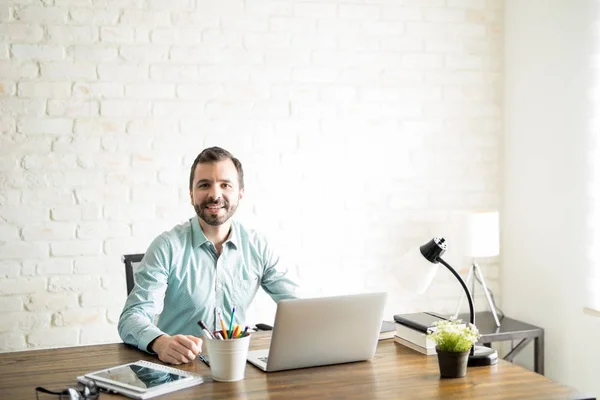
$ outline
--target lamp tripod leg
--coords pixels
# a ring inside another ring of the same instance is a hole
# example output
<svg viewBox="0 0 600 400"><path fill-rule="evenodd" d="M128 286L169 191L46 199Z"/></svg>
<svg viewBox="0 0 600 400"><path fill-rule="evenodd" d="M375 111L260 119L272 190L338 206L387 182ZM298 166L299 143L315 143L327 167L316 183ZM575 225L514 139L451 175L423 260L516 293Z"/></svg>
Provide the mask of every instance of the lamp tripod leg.
<svg viewBox="0 0 600 400"><path fill-rule="evenodd" d="M471 282L472 284L473 278L473 274L474 268L472 265L469 269L469 271L465 282L467 286L467 288ZM461 294L458 306L454 315L454 318L458 318L458 315L462 306L463 298ZM472 291L472 296L474 296L474 291ZM473 281L473 285L474 287L474 283Z"/></svg>
<svg viewBox="0 0 600 400"><path fill-rule="evenodd" d="M483 275L478 265L475 262L473 265L473 269L476 275L482 286L489 306L494 318L497 327L501 326L499 319L488 289L485 282Z"/></svg>

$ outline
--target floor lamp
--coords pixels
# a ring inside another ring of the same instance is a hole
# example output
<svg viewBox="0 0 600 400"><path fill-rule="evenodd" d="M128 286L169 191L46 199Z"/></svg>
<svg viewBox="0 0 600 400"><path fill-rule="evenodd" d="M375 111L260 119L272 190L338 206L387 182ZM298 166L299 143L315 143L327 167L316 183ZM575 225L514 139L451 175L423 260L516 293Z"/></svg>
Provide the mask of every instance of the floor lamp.
<svg viewBox="0 0 600 400"><path fill-rule="evenodd" d="M465 249L465 255L473 259L466 279L466 284L471 286L471 294L475 299L475 281L478 281L481 285L497 327L501 326L497 313L495 305L480 268L476 261L477 258L488 257L493 257L499 255L499 216L497 211L489 212L471 213L466 215L464 224L466 244ZM457 308L456 314L457 316L462 305L463 297L461 296L459 304Z"/></svg>

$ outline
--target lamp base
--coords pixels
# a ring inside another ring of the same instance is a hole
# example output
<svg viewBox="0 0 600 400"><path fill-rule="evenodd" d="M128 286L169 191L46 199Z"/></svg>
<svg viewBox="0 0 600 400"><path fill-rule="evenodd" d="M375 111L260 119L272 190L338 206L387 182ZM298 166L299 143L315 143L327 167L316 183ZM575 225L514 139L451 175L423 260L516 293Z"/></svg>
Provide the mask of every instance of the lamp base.
<svg viewBox="0 0 600 400"><path fill-rule="evenodd" d="M474 346L474 353L469 355L468 363L468 367L484 366L488 366L492 365L497 364L498 360L498 354L496 350L483 346Z"/></svg>

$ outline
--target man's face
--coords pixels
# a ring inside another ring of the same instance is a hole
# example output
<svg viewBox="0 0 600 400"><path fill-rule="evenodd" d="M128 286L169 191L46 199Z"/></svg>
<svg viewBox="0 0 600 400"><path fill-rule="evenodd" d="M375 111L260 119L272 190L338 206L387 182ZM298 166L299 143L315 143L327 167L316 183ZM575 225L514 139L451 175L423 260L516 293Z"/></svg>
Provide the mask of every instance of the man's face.
<svg viewBox="0 0 600 400"><path fill-rule="evenodd" d="M192 189L190 193L191 202L199 218L211 226L218 226L228 221L235 212L243 195L243 189L240 189L238 175L237 171L232 161L228 159L214 163L199 163L195 169Z"/></svg>

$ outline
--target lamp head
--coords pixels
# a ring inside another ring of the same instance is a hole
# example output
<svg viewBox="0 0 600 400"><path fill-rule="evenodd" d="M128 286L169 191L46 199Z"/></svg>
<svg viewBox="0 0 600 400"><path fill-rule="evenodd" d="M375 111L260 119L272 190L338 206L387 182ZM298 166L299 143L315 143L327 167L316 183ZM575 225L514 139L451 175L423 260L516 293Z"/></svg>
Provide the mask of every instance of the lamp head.
<svg viewBox="0 0 600 400"><path fill-rule="evenodd" d="M416 294L421 294L425 292L435 277L438 268L439 258L446 250L446 244L444 238L435 237L427 243L417 248L416 247L407 253L400 259L399 266L396 271L396 275L403 287L409 292Z"/></svg>
<svg viewBox="0 0 600 400"><path fill-rule="evenodd" d="M430 262L435 264L439 262L439 257L445 253L447 246L443 237L441 238L435 237L424 245L420 246L420 251L423 256Z"/></svg>

